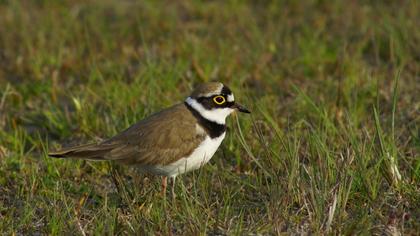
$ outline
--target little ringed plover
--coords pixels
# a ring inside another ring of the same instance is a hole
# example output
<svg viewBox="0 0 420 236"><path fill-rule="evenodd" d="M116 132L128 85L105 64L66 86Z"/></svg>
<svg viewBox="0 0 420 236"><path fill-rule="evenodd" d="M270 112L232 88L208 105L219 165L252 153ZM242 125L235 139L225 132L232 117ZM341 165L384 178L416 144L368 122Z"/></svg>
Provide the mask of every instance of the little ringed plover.
<svg viewBox="0 0 420 236"><path fill-rule="evenodd" d="M216 82L209 82L198 85L183 103L177 104L152 115L131 126L124 131L102 142L72 147L49 153L48 156L59 158L71 158L93 160L112 160L123 164L134 165L144 172L162 176L162 193L166 193L167 177L174 178L178 175L199 168L208 162L214 154L225 137L226 131L226 117L236 110L240 112L250 113L250 111L235 101L234 96L230 89L222 83Z"/></svg>

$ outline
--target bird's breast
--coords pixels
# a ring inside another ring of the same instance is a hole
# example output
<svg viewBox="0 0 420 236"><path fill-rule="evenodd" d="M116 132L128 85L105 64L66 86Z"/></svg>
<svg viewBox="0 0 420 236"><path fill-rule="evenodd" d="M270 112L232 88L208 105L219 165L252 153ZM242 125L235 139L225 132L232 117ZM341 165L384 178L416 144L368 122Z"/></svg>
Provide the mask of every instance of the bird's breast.
<svg viewBox="0 0 420 236"><path fill-rule="evenodd" d="M171 177L174 177L180 174L184 173L200 168L210 160L217 150L224 138L226 133L225 132L219 136L220 137L212 138L210 136L206 136L206 137L189 156L181 158L174 162L164 166L156 166L152 167L149 171L159 175L163 175Z"/></svg>

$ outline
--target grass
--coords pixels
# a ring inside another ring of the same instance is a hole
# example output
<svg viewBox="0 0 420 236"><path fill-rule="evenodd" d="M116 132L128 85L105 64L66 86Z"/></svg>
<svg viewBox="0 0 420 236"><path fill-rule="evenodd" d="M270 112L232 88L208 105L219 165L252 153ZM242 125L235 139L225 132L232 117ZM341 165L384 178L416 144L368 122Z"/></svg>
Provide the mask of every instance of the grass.
<svg viewBox="0 0 420 236"><path fill-rule="evenodd" d="M14 1L2 0L0 5L0 231L4 234L158 234L225 234L229 235L258 234L417 234L420 230L420 119L419 83L420 59L419 2L337 1L191 1ZM177 198L173 200L159 197L159 178L140 174L134 169L110 163L49 159L46 151L110 137L151 113L183 100L198 82L217 79L229 85L235 93L235 97L253 111L252 116L240 115L229 119L230 130L219 151L205 167L177 178Z"/></svg>

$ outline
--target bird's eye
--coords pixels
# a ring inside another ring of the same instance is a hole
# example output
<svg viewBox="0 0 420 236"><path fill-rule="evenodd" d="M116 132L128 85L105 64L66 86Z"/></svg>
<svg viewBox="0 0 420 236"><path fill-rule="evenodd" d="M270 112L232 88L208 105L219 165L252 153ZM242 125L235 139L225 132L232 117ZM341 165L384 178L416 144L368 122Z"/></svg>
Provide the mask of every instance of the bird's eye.
<svg viewBox="0 0 420 236"><path fill-rule="evenodd" d="M216 104L220 105L224 103L226 102L224 101L226 101L224 97L219 95L220 96L215 96L213 99L213 100Z"/></svg>

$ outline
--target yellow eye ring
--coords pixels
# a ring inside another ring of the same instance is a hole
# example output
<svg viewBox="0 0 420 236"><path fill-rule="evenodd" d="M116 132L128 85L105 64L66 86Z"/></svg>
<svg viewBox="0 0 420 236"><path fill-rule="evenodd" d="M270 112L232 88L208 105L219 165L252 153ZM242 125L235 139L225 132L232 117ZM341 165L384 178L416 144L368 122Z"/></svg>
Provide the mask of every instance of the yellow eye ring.
<svg viewBox="0 0 420 236"><path fill-rule="evenodd" d="M226 101L224 97L219 95L217 97L216 95L213 99L213 100L217 105L221 105L225 103Z"/></svg>

